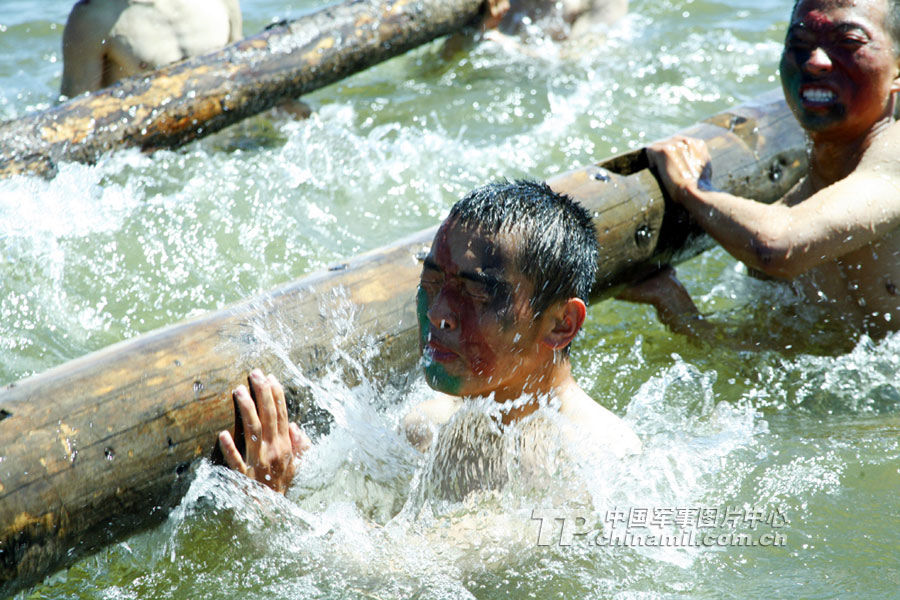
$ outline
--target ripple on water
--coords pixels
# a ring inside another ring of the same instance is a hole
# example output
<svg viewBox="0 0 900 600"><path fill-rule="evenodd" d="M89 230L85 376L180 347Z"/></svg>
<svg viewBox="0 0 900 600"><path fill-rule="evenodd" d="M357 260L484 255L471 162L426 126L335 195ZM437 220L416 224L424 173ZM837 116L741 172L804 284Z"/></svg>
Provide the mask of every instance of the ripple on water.
<svg viewBox="0 0 900 600"><path fill-rule="evenodd" d="M263 492L220 469L201 465L191 493L164 526L108 548L49 581L36 594L60 598L385 597L817 597L895 595L897 574L893 551L900 543L886 524L896 515L898 436L896 421L898 336L857 342L844 356L697 349L664 331L650 312L609 301L592 309L588 330L576 349L576 376L600 401L626 417L644 440L645 453L621 463L580 461L577 479L586 486L597 522L609 508L783 504L794 519L787 551L534 547L533 496L485 493L434 511L409 500L426 464L396 432L404 411L428 393L415 375L386 383L369 378L368 348L315 378L288 370L328 417L288 502ZM534 56L490 42L445 61L437 43L309 96L316 114L304 123L263 118L176 152L118 153L91 167L63 164L54 182L20 177L0 182L0 379L7 382L200 310L211 309L436 222L462 192L495 177L546 176L661 137L738 101L772 89L786 17L784 2L632 1L632 15L597 42ZM47 7L19 1L24 26L4 20L0 38L7 60L0 67L0 119L53 103L58 86L58 29L45 22ZM765 331L782 326L804 336L816 320L798 311L760 320L744 307L751 297L780 310L792 301L748 280L720 251L679 268L703 308ZM294 324L262 323L256 337L279 349ZM265 23L276 9L271 2L245 2L249 17ZM52 3L52 19L60 22L72 1ZM355 386L345 384L344 373L357 373Z"/></svg>

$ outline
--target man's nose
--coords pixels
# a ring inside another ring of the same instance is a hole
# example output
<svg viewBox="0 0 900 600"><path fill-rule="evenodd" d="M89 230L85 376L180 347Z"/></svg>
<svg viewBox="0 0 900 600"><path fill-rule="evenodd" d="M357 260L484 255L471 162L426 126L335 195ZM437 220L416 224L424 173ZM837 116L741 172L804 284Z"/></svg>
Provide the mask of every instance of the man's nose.
<svg viewBox="0 0 900 600"><path fill-rule="evenodd" d="M830 72L832 68L832 63L826 51L820 47L816 47L811 52L808 59L804 62L804 67L807 72L814 75L820 75Z"/></svg>
<svg viewBox="0 0 900 600"><path fill-rule="evenodd" d="M428 310L427 315L430 322L436 329L443 330L453 330L457 328L458 324L458 316L452 305L451 299L449 297L447 283L438 292L431 304Z"/></svg>

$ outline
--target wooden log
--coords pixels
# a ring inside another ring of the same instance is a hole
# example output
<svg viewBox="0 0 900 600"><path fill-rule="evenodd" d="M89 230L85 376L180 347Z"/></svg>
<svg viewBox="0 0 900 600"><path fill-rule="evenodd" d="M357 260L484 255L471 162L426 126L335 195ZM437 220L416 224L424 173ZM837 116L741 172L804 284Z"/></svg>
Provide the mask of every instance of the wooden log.
<svg viewBox="0 0 900 600"><path fill-rule="evenodd" d="M272 107L286 99L303 95L466 26L479 16L484 0L351 0L288 23L278 24L214 53L193 58L123 80L110 87L72 99L57 106L0 124L0 177L29 172L52 175L59 161L92 162L105 152L120 147L139 147L146 151L177 147Z"/></svg>
<svg viewBox="0 0 900 600"><path fill-rule="evenodd" d="M547 181L554 189L568 194L592 211L600 242L599 276L594 289L595 296L602 298L614 295L623 285L639 281L665 264L677 264L713 246L714 242L690 218L686 211L666 198L650 171L644 149L608 159L592 167L580 168ZM806 171L807 161L804 133L785 104L780 91L774 91L738 108L720 113L683 131L687 135L706 140L711 153L714 187L742 196L770 203L784 195Z"/></svg>
<svg viewBox="0 0 900 600"><path fill-rule="evenodd" d="M181 497L193 461L213 454L217 432L234 426L234 412L229 392L256 365L284 377L284 357L260 340L262 333L275 330L292 332L282 340L284 355L309 375L326 365L335 344L352 349L367 335L379 344L382 364L409 368L417 358L414 298L421 262L434 234L433 228L227 309L125 341L0 390L0 596L22 589L87 552L158 522ZM552 185L580 200L593 213L601 248L600 271L594 295L601 298L664 262L678 262L702 249L697 232L667 208L654 176L642 169L640 151L553 178ZM783 194L805 172L805 139L782 100L728 111L686 131L706 139L712 152L717 184L726 189L770 201ZM347 301L358 307L354 331L335 340L328 311Z"/></svg>
<svg viewBox="0 0 900 600"><path fill-rule="evenodd" d="M191 461L213 453L217 431L232 427L235 418L229 391L244 380L251 364L283 376L284 368L275 352L258 340L258 323L293 330L292 347L285 349L292 361L313 373L331 354L333 333L327 312L346 300L364 308L351 343L358 343L360 335L375 334L394 363L411 364L416 354L412 300L420 269L415 255L430 244L433 228L390 247L365 254L331 270L318 273L232 308L122 342L13 385L0 394L0 597L30 584L82 554L159 521L181 497Z"/></svg>

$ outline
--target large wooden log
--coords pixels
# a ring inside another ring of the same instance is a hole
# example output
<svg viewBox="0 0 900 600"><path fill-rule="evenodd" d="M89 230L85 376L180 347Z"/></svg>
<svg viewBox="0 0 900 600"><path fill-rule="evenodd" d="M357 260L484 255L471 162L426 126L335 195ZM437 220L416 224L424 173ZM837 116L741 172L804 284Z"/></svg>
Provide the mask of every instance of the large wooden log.
<svg viewBox="0 0 900 600"><path fill-rule="evenodd" d="M461 28L478 17L484 0L351 0L288 23L278 24L214 53L173 64L151 73L137 75L94 93L79 96L50 109L0 124L0 177L25 172L52 174L58 161L92 162L109 149L137 146L145 150L176 147L272 107L280 102L315 90Z"/></svg>
<svg viewBox="0 0 900 600"><path fill-rule="evenodd" d="M261 343L260 332L275 329L293 332L282 340L284 354L309 375L324 365L335 344L352 349L365 335L378 341L383 364L409 368L417 358L413 300L420 270L419 258L427 250L435 230L429 229L231 308L126 341L12 385L0 392L0 596L20 589L93 549L160 521L180 498L194 460L213 454L217 432L235 424L230 392L254 365L285 376L285 364L272 347ZM552 180L552 185L577 197L594 215L601 247L600 273L594 293L600 298L665 262L677 262L705 247L695 230L676 211L668 210L654 176L643 169L639 152L577 170ZM725 112L686 131L708 140L720 187L770 201L782 195L805 170L805 139L782 101ZM353 334L335 339L328 314L334 304L348 301L359 307Z"/></svg>
<svg viewBox="0 0 900 600"><path fill-rule="evenodd" d="M641 150L618 156L591 167L577 169L549 180L551 187L572 196L593 212L601 246L599 265L600 271L594 293L601 298L613 295L622 285L640 280L665 264L678 264L715 244L690 218L686 211L665 198L648 166L645 151ZM687 135L706 140L712 159L714 188L769 203L783 196L806 171L807 159L804 133L784 102L780 91L773 91L745 105L718 114L683 131Z"/></svg>

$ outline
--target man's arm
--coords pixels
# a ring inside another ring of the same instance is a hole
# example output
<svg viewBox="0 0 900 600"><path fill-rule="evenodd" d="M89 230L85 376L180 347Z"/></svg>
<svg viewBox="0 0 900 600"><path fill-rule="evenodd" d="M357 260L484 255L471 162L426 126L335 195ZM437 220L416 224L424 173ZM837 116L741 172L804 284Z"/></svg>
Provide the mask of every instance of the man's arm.
<svg viewBox="0 0 900 600"><path fill-rule="evenodd" d="M104 46L103 41L108 32L104 19L96 11L101 9L96 3L91 4L82 0L75 5L69 15L63 34L62 44L63 56L63 70L61 86L61 94L70 97L89 91L93 91L102 88L104 63Z"/></svg>
<svg viewBox="0 0 900 600"><path fill-rule="evenodd" d="M497 28L503 18L510 9L510 0L485 0L484 13L483 20L481 24L482 31Z"/></svg>
<svg viewBox="0 0 900 600"><path fill-rule="evenodd" d="M866 152L858 167L852 174L796 204L765 204L710 189L709 155L704 142L679 136L648 147L649 159L671 197L685 206L695 220L732 255L750 267L775 277L792 278L828 260L836 258L871 243L900 226L900 161L888 159L900 149L897 127L878 138Z"/></svg>
<svg viewBox="0 0 900 600"><path fill-rule="evenodd" d="M655 308L659 320L673 332L681 334L704 341L711 341L714 333L711 323L703 319L688 292L677 278L675 271L672 267L666 266L659 272L617 294L616 299L631 302L649 304Z"/></svg>

